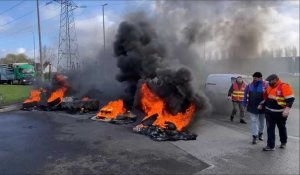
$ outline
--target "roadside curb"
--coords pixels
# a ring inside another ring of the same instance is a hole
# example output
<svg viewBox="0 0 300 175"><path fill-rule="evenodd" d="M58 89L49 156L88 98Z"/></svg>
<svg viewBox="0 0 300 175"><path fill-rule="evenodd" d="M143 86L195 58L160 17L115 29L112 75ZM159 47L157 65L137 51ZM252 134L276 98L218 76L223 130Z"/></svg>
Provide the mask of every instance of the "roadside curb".
<svg viewBox="0 0 300 175"><path fill-rule="evenodd" d="M11 105L5 106L0 107L0 114L2 112L6 112L10 111L19 110L21 108L21 104L15 104Z"/></svg>

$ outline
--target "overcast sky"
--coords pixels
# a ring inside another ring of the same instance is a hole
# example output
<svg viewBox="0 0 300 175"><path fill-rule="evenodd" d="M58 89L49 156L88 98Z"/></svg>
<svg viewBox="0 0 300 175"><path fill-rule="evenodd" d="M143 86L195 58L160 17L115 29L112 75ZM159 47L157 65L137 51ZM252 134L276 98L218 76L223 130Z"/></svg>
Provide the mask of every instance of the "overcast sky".
<svg viewBox="0 0 300 175"><path fill-rule="evenodd" d="M35 38L36 48L38 48L37 19L36 14L36 1L30 0L17 1L13 0L8 1L2 0L0 2L0 58L8 53L25 53L33 57L33 38ZM156 13L156 1L99 1L93 0L95 1L73 1L80 6L85 6L85 8L77 8L74 15L76 22L76 27L79 44L88 44L85 42L91 42L90 39L85 39L92 37L95 39L93 43L96 47L102 47L102 9L101 5L106 3L108 4L105 8L105 18L107 30L116 28L124 15L130 12L139 10L144 11L147 13ZM274 18L274 26L271 31L268 43L274 43L278 47L285 47L291 45L295 45L299 49L299 1L295 0L289 1L287 0L271 12ZM60 7L57 2L47 3L52 1L49 0L40 2L42 37L42 44L50 47L57 48L58 39ZM115 38L107 38L108 42L113 40ZM37 50L35 54L39 54ZM107 31L109 36L110 31Z"/></svg>

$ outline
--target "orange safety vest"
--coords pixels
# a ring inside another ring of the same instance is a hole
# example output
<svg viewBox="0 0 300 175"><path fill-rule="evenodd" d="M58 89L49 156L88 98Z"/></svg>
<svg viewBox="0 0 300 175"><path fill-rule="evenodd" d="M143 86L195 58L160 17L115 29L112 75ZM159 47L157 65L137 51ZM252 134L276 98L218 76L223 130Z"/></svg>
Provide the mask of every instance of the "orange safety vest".
<svg viewBox="0 0 300 175"><path fill-rule="evenodd" d="M282 93L282 87L284 83L282 83L278 85L276 92L276 100L278 104L279 105L283 107L284 109L286 106L286 104L285 99Z"/></svg>
<svg viewBox="0 0 300 175"><path fill-rule="evenodd" d="M235 101L239 101L239 102L243 101L244 95L244 91L246 87L246 84L243 82L240 88L239 87L237 83L238 82L234 82L233 87L232 100Z"/></svg>
<svg viewBox="0 0 300 175"><path fill-rule="evenodd" d="M269 86L266 91L267 97L269 99L271 99L276 100L278 105L282 107L283 110L286 106L286 102L285 99L287 99L293 97L294 97L292 89L287 85L289 84L284 83L279 80L278 84L277 86L273 88ZM280 112L278 111L280 110L270 109L268 108L269 110L277 112L276 111ZM287 86L284 86L285 85Z"/></svg>

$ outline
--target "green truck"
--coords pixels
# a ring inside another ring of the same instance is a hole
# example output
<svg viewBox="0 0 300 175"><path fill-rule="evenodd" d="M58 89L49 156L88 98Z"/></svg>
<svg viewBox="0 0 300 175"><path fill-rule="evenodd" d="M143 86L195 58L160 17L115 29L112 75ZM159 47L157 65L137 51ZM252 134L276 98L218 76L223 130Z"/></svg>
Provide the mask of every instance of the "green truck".
<svg viewBox="0 0 300 175"><path fill-rule="evenodd" d="M0 83L15 84L15 83L20 84L32 84L36 79L36 73L33 65L26 63L15 63L13 64L6 65L4 64L0 65Z"/></svg>

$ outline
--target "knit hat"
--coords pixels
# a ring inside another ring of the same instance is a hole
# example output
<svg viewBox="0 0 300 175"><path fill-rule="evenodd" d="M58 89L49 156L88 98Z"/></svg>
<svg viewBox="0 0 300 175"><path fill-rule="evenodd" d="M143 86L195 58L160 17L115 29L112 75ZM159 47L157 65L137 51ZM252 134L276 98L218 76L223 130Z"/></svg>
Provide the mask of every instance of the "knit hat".
<svg viewBox="0 0 300 175"><path fill-rule="evenodd" d="M253 75L253 77L260 78L262 77L262 73L260 72L255 72Z"/></svg>
<svg viewBox="0 0 300 175"><path fill-rule="evenodd" d="M277 76L279 75L273 74L272 74L266 78L266 81L269 81L280 78Z"/></svg>

